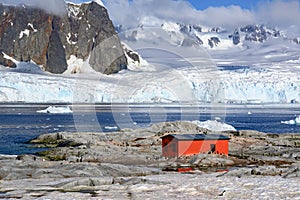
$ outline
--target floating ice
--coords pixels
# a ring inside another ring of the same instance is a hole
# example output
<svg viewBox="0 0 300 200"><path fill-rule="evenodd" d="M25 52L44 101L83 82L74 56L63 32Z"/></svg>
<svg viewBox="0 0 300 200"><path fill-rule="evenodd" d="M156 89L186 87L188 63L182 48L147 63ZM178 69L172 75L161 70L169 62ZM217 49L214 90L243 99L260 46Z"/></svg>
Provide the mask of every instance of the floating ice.
<svg viewBox="0 0 300 200"><path fill-rule="evenodd" d="M300 124L300 115L298 116L294 119L286 121L281 121L282 125L283 124L293 125Z"/></svg>
<svg viewBox="0 0 300 200"><path fill-rule="evenodd" d="M194 123L200 127L205 128L211 131L221 132L222 131L236 131L236 129L232 126L228 124L214 120L208 120L203 122L197 121L193 121L193 123Z"/></svg>
<svg viewBox="0 0 300 200"><path fill-rule="evenodd" d="M72 113L72 111L69 106L49 106L49 107L43 110L38 110L37 113L48 113L59 114L63 114Z"/></svg>
<svg viewBox="0 0 300 200"><path fill-rule="evenodd" d="M108 130L117 130L120 129L116 126L105 126L104 128Z"/></svg>

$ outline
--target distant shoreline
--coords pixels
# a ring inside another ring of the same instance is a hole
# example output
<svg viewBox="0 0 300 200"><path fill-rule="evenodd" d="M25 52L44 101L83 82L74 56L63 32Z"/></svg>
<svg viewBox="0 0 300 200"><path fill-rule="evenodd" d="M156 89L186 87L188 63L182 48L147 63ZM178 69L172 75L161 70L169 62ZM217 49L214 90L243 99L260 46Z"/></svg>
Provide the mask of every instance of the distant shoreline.
<svg viewBox="0 0 300 200"><path fill-rule="evenodd" d="M300 103L214 103L192 102L185 102L163 103L121 103L123 102L117 103L83 103L61 102L43 102L45 103L37 102L0 102L0 107L5 106L39 106L56 105L77 106L125 106L125 105L133 107L154 106L152 105L162 106L169 107L167 106L174 107L196 107L194 106L203 107L217 107L221 106L232 107L244 106L256 108L263 107L271 107L269 108L278 107L300 107Z"/></svg>

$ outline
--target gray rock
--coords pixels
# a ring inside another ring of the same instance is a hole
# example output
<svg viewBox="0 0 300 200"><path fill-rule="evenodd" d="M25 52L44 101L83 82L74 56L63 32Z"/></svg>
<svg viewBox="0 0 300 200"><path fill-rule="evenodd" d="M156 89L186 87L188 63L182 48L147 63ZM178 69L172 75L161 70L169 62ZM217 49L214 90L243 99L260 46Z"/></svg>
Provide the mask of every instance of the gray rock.
<svg viewBox="0 0 300 200"><path fill-rule="evenodd" d="M252 168L251 174L254 175L258 175L273 176L277 175L281 173L280 170L281 169L278 169L274 166L259 166L261 167L257 167L253 169Z"/></svg>
<svg viewBox="0 0 300 200"><path fill-rule="evenodd" d="M284 175L283 173L283 178L291 178L300 177L300 167L298 166L294 166L296 167L291 167Z"/></svg>
<svg viewBox="0 0 300 200"><path fill-rule="evenodd" d="M281 36L281 32L274 28L270 28L263 25L248 25L246 26L241 28L240 31L246 33L245 40L249 41L262 42L266 41L270 36L273 37L279 37Z"/></svg>
<svg viewBox="0 0 300 200"><path fill-rule="evenodd" d="M242 178L240 177L246 176L250 176L251 174L252 169L250 168L233 168L231 169L227 172L221 175L218 176L221 176L223 175L228 176L232 176Z"/></svg>
<svg viewBox="0 0 300 200"><path fill-rule="evenodd" d="M195 165L199 167L219 167L232 166L235 164L234 161L229 158L224 157L224 156L212 154L200 154L192 157L189 163L193 165Z"/></svg>
<svg viewBox="0 0 300 200"><path fill-rule="evenodd" d="M58 185L56 185L65 189L63 190L70 190L75 187L82 186L96 186L107 185L111 185L113 182L113 178L111 177L94 177L92 178L87 178L79 179L68 182Z"/></svg>

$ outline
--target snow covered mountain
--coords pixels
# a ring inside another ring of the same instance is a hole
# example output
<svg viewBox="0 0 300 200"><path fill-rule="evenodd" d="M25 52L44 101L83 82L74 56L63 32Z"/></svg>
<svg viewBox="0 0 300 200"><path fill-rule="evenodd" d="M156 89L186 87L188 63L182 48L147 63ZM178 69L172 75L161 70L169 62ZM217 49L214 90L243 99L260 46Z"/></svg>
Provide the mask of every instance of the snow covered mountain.
<svg viewBox="0 0 300 200"><path fill-rule="evenodd" d="M177 46L186 46L203 47L209 50L211 49L224 50L236 47L251 48L251 45L261 45L269 40L276 40L286 44L287 45L300 44L300 33L298 37L289 37L285 36L284 31L281 31L276 28L261 24L257 25L247 25L230 30L223 29L222 27L206 27L199 25L188 24L169 22L162 22L161 25L144 25L142 24L135 28L129 28L119 24L116 28L122 40L128 42L139 42L142 40L152 40L152 43L157 42L161 39L162 34L169 36L164 38L165 42Z"/></svg>

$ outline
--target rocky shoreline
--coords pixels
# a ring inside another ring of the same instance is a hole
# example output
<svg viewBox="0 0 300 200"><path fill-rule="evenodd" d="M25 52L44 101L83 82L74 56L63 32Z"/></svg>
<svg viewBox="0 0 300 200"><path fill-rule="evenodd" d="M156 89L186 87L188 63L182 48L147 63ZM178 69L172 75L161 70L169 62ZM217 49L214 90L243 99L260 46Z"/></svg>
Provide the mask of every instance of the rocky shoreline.
<svg viewBox="0 0 300 200"><path fill-rule="evenodd" d="M280 199L287 198L300 199L300 192L296 190L300 182L300 134L270 134L253 131L239 131L221 132L230 137L229 146L229 156L212 154L202 154L189 157L171 158L165 158L161 156L161 137L169 131L173 131L185 133L211 133L209 131L189 122L168 122L154 125L148 128L134 130L128 129L110 133L70 133L64 132L52 134L45 134L31 141L33 145L50 149L36 155L0 156L0 199L141 199L160 199L165 198L169 199L186 198L190 199L225 198L237 198L241 199L258 198L264 198Z"/></svg>

